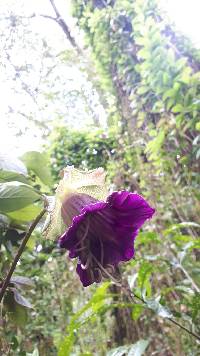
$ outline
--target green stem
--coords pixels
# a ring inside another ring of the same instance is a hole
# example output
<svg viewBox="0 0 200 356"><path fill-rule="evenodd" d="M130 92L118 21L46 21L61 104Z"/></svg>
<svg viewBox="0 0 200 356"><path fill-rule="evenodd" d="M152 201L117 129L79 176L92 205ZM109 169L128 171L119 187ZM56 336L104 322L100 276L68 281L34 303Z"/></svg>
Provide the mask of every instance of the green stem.
<svg viewBox="0 0 200 356"><path fill-rule="evenodd" d="M0 291L0 304L1 302L8 286L13 273L20 258L31 235L37 225L43 216L46 212L46 209L43 209L40 213L35 219L30 226L19 248L11 265L7 275L4 281Z"/></svg>
<svg viewBox="0 0 200 356"><path fill-rule="evenodd" d="M198 340L200 341L200 336L194 333L185 327L184 326L173 319L168 317L164 318L168 320L180 328L185 331L189 334L194 337ZM130 290L129 286L128 285L128 290L127 289L127 287L122 285L122 288L125 288L126 291L128 291L129 294L129 296L133 301L133 297L134 297L141 301L142 303L147 305L147 303L144 299L140 297L136 294Z"/></svg>
<svg viewBox="0 0 200 356"><path fill-rule="evenodd" d="M181 264L179 264L179 267L185 275L190 282L192 286L198 294L199 292L200 294L200 289L196 284L192 278L189 274Z"/></svg>

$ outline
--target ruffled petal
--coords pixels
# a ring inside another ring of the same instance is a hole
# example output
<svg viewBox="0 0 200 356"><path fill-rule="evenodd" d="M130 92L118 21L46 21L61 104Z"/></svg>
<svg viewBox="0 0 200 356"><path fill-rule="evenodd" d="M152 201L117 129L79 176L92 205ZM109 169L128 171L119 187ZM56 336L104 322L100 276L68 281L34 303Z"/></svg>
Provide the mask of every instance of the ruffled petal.
<svg viewBox="0 0 200 356"><path fill-rule="evenodd" d="M156 210L150 207L150 206L143 197L137 194L124 191L115 192L110 195L107 199L108 204L115 209L116 213L119 217L120 221L119 220L120 225L134 227L135 229L139 229L147 219L151 218L155 211Z"/></svg>
<svg viewBox="0 0 200 356"><path fill-rule="evenodd" d="M60 246L70 250L70 258L79 257L80 264L77 267L77 272L84 286L89 285L98 280L95 274L95 268L91 271L91 266L85 268L84 265L87 264L88 257L88 253L85 246L89 247L89 253L95 262L94 266L99 267L99 265L105 268L109 265L115 266L122 261L127 261L134 257L134 241L139 229L147 219L151 218L155 211L149 205L141 195L131 193L126 191L112 193L108 198L106 202L99 202L85 206L81 211L81 214L75 217L71 226L66 233L62 235L59 241Z"/></svg>
<svg viewBox="0 0 200 356"><path fill-rule="evenodd" d="M94 281L91 275L90 270L85 270L82 268L80 263L78 263L77 266L76 271L79 276L80 279L84 287L86 287L92 284L93 282L94 284Z"/></svg>

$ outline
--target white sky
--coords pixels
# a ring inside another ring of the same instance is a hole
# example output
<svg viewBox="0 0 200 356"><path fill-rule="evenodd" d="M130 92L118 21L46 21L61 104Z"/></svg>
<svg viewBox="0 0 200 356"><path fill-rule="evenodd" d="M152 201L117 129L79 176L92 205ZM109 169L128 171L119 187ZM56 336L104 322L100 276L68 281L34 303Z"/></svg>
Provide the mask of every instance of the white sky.
<svg viewBox="0 0 200 356"><path fill-rule="evenodd" d="M194 44L200 49L200 0L160 0L162 4L163 8L165 8L170 18L175 24L178 29L191 39Z"/></svg>
<svg viewBox="0 0 200 356"><path fill-rule="evenodd" d="M11 122L6 116L2 116L5 108L8 104L10 100L17 100L20 104L20 99L23 101L23 97L18 100L18 99L11 97L11 92L9 87L10 83L6 79L6 75L4 71L4 79L1 72L0 75L1 119L0 124L0 151L8 151L13 154L16 152L20 153L25 150L39 149L41 146L41 141L40 134L31 123L29 132L16 138L16 129L24 129L19 125L23 126L23 121L20 120L20 123L15 121ZM160 0L163 6L166 10L170 18L175 24L178 30L190 37L195 45L200 48L200 0ZM54 13L50 4L49 0L36 0L32 1L28 0L0 0L0 14L12 9L13 13L29 16L34 13L54 16ZM42 18L34 18L32 21L32 32L40 34L41 38L46 38L49 45L57 52L66 49L66 38L57 24L50 20ZM73 30L73 33L76 32L75 25L75 21L71 18L69 10L69 0L55 0L56 5L58 6L59 10L63 17ZM18 54L18 61L21 62L20 56ZM1 82L5 82L2 87ZM25 105L29 106L28 101ZM77 38L80 42L80 37Z"/></svg>

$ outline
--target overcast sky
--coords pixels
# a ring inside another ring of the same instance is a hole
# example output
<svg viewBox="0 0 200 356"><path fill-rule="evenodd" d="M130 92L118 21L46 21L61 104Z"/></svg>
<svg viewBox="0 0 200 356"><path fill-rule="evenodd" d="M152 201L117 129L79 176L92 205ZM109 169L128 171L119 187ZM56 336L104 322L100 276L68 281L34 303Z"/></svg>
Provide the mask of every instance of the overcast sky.
<svg viewBox="0 0 200 356"><path fill-rule="evenodd" d="M5 114L5 108L9 101L12 100L12 104L15 99L19 104L23 97L19 99L13 97L11 98L10 89L10 83L6 76L6 70L0 74L1 115L0 144L0 151L11 151L12 153L24 151L26 149L40 149L41 145L40 133L30 123L30 130L26 134L16 138L15 134L19 127L23 125L23 120L14 120L12 123ZM200 22L199 18L200 10L200 0L160 0L163 6L166 10L171 20L176 24L177 28L191 38L191 39L196 46L200 48ZM50 4L49 0L36 0L32 1L24 0L0 0L0 13L5 13L11 9L14 14L19 15L24 15L28 16L34 13L38 15L42 14L54 16L53 10ZM31 31L42 38L46 38L49 45L53 48L56 53L66 48L66 38L57 24L50 20L45 19L41 17L38 17L31 21ZM75 30L75 20L71 18L70 11L69 0L55 0L56 5L58 6L59 10L63 17L73 30L73 34ZM20 53L17 53L16 60L18 59L19 63L24 60L20 58ZM26 101L25 105L30 106L29 102ZM79 75L74 72L71 76ZM100 115L103 116L103 111ZM39 49L38 50L38 54L40 54ZM16 146L18 149L16 152ZM30 54L31 59L32 54Z"/></svg>

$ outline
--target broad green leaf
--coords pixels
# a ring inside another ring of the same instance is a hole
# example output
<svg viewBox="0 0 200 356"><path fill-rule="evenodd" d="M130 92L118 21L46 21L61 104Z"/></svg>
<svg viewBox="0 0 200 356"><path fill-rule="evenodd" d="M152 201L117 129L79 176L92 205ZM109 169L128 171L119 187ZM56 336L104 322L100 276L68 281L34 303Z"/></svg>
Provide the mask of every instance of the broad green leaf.
<svg viewBox="0 0 200 356"><path fill-rule="evenodd" d="M23 162L16 158L14 158L8 155L2 154L0 154L0 182L17 181L24 182L22 183L27 183L28 181L26 177L27 175L27 170Z"/></svg>
<svg viewBox="0 0 200 356"><path fill-rule="evenodd" d="M147 261L143 261L139 269L138 276L138 280L137 278L138 284L138 286L141 290L142 295L144 291L144 289L149 297L151 294L151 290L150 277L153 271L153 267L152 263L151 263Z"/></svg>
<svg viewBox="0 0 200 356"><path fill-rule="evenodd" d="M180 69L184 68L187 63L187 59L184 57L180 58L177 62L176 60L176 65L178 69Z"/></svg>
<svg viewBox="0 0 200 356"><path fill-rule="evenodd" d="M160 241L156 233L154 232L148 231L146 232L141 232L139 233L137 238L135 242L135 246L137 246L141 244L148 244L152 242L161 243L161 239Z"/></svg>
<svg viewBox="0 0 200 356"><path fill-rule="evenodd" d="M166 85L171 82L171 78L168 73L164 72L163 75L163 84Z"/></svg>
<svg viewBox="0 0 200 356"><path fill-rule="evenodd" d="M182 123L183 123L185 118L183 114L180 114L176 116L176 127L179 128L180 128Z"/></svg>
<svg viewBox="0 0 200 356"><path fill-rule="evenodd" d="M4 171L13 172L27 176L27 170L23 162L16 158L14 158L8 155L4 154L0 154L0 172L1 170Z"/></svg>
<svg viewBox="0 0 200 356"><path fill-rule="evenodd" d="M19 304L15 301L14 294L12 290L7 290L6 294L4 298L4 305L7 311L8 318L15 324L18 326L25 326L25 325L27 321L27 308Z"/></svg>
<svg viewBox="0 0 200 356"><path fill-rule="evenodd" d="M28 308L32 309L33 308L29 301L21 295L19 291L15 288L10 288L14 294L14 298L17 304L18 303L20 305L25 307Z"/></svg>
<svg viewBox="0 0 200 356"><path fill-rule="evenodd" d="M26 353L26 356L40 356L39 353L38 349L33 349L35 350L31 353Z"/></svg>
<svg viewBox="0 0 200 356"><path fill-rule="evenodd" d="M166 107L168 111L169 111L174 104L175 103L175 99L173 98L171 98L167 100Z"/></svg>
<svg viewBox="0 0 200 356"><path fill-rule="evenodd" d="M52 181L51 172L49 166L48 160L46 154L35 151L32 151L25 153L21 158L24 163L25 163L27 168L30 170L32 170L35 174L45 185L50 186L52 185Z"/></svg>
<svg viewBox="0 0 200 356"><path fill-rule="evenodd" d="M132 311L132 316L133 320L137 321L141 315L144 309L144 306L141 304L134 304Z"/></svg>
<svg viewBox="0 0 200 356"><path fill-rule="evenodd" d="M13 181L17 181L28 184L28 180L24 175L9 171L5 171L0 169L0 183Z"/></svg>
<svg viewBox="0 0 200 356"><path fill-rule="evenodd" d="M193 227L200 228L200 224L198 224L194 222L180 222L182 223L174 224L167 229L163 231L164 236L168 235L169 234L178 229L190 227Z"/></svg>
<svg viewBox="0 0 200 356"><path fill-rule="evenodd" d="M140 340L137 342L132 346L131 347L129 351L127 356L141 356L145 353L144 352L148 346L149 345L149 341L147 340Z"/></svg>
<svg viewBox="0 0 200 356"><path fill-rule="evenodd" d="M143 59L148 59L150 57L150 53L147 49L143 48L140 50L139 50L137 54L138 56L139 57Z"/></svg>
<svg viewBox="0 0 200 356"><path fill-rule="evenodd" d="M121 346L116 348L109 351L106 355L109 356L125 356L123 355L132 356L142 356L147 347L149 343L149 341L147 340L140 340L135 343L136 344Z"/></svg>
<svg viewBox="0 0 200 356"><path fill-rule="evenodd" d="M173 315L168 308L165 307L159 303L160 297L155 298L157 299L145 299L146 306L150 309L152 310L158 315L164 318L169 318L173 317Z"/></svg>
<svg viewBox="0 0 200 356"><path fill-rule="evenodd" d="M184 108L181 104L176 104L178 105L173 106L171 110L173 113L181 113L182 112Z"/></svg>
<svg viewBox="0 0 200 356"><path fill-rule="evenodd" d="M185 70L182 70L180 75L178 79L181 82L185 84L189 84L191 79L191 76L192 68L188 66L183 69Z"/></svg>
<svg viewBox="0 0 200 356"><path fill-rule="evenodd" d="M105 299L107 296L107 290L110 284L109 282L105 282L98 288L87 304L82 307L78 312L74 314L67 328L67 335L61 343L58 352L58 356L70 356L71 354L71 350L73 346L75 339L75 331L77 331L81 326L90 321L94 319L94 318L97 314L101 310L105 303Z"/></svg>
<svg viewBox="0 0 200 356"><path fill-rule="evenodd" d="M11 340L11 346L12 350L17 350L17 349L19 345L19 344L18 340L16 336L13 336Z"/></svg>
<svg viewBox="0 0 200 356"><path fill-rule="evenodd" d="M62 342L59 348L58 352L58 356L69 356L71 355L71 351L74 343L75 341L75 332L70 332L69 335L66 336Z"/></svg>
<svg viewBox="0 0 200 356"><path fill-rule="evenodd" d="M149 142L146 147L146 152L150 152L151 154L152 159L155 159L161 148L164 142L165 138L165 131L163 130L161 130L154 139Z"/></svg>
<svg viewBox="0 0 200 356"><path fill-rule="evenodd" d="M174 97L175 97L176 93L176 90L174 89L170 89L166 91L165 91L163 95L163 98L164 102L167 98Z"/></svg>
<svg viewBox="0 0 200 356"><path fill-rule="evenodd" d="M21 276L13 276L10 281L11 283L21 286L29 287L33 287L34 284L33 283L31 279L27 277Z"/></svg>
<svg viewBox="0 0 200 356"><path fill-rule="evenodd" d="M149 87L143 86L142 86L138 88L137 93L140 95L144 94L149 91Z"/></svg>
<svg viewBox="0 0 200 356"><path fill-rule="evenodd" d="M127 355L128 349L129 351L129 347L128 345L126 346L121 346L117 348L113 349L108 352L107 351L107 356L122 356Z"/></svg>
<svg viewBox="0 0 200 356"><path fill-rule="evenodd" d="M189 235L183 235L179 232L180 231L174 230L173 234L169 233L171 234L170 238L178 245L181 246L190 242L194 243L194 237Z"/></svg>
<svg viewBox="0 0 200 356"><path fill-rule="evenodd" d="M194 291L192 288L182 285L178 286L175 286L174 289L182 292L186 293L186 295L194 295L195 292Z"/></svg>
<svg viewBox="0 0 200 356"><path fill-rule="evenodd" d="M12 219L17 221L24 222L28 222L34 220L41 210L41 208L37 205L29 205L21 209L11 212L7 213L7 216Z"/></svg>
<svg viewBox="0 0 200 356"><path fill-rule="evenodd" d="M23 327L25 327L27 323L28 316L27 312L27 308L15 302L14 304L13 302L12 309L8 314L9 319L15 324L18 326Z"/></svg>
<svg viewBox="0 0 200 356"><path fill-rule="evenodd" d="M30 186L19 182L8 182L6 183L1 183L0 186L0 211L4 213L11 212L21 209L29 205L42 197Z"/></svg>
<svg viewBox="0 0 200 356"><path fill-rule="evenodd" d="M146 113L142 111L141 110L138 114L137 119L137 127L139 128L143 125L146 115Z"/></svg>

